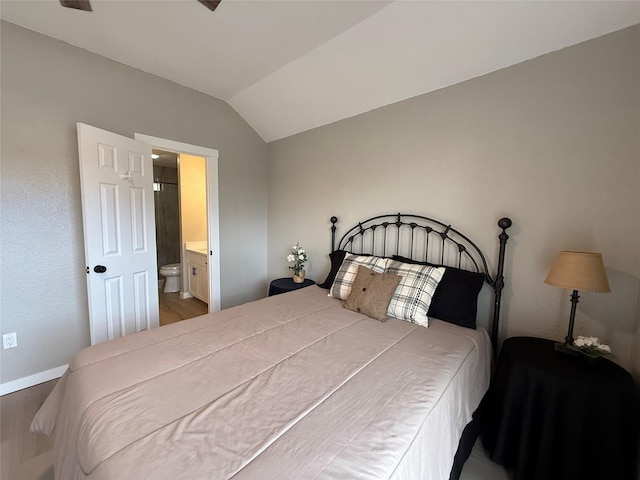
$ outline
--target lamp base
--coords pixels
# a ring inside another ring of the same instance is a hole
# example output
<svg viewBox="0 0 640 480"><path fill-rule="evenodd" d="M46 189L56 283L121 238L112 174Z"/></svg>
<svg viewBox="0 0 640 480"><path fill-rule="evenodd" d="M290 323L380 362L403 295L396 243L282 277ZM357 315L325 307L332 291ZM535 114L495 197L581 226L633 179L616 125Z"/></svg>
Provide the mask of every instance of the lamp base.
<svg viewBox="0 0 640 480"><path fill-rule="evenodd" d="M573 356L577 356L580 354L579 353L572 349L565 343L558 342L554 342L554 350L563 354Z"/></svg>

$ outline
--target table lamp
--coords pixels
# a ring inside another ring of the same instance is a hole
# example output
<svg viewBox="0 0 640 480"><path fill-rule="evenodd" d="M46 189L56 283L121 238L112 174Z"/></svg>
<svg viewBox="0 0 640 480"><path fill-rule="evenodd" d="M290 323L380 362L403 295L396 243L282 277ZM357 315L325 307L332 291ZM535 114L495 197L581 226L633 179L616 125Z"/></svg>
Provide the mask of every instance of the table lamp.
<svg viewBox="0 0 640 480"><path fill-rule="evenodd" d="M579 300L578 290L606 293L611 291L608 282L601 254L589 252L560 251L556 257L544 282L553 286L573 290L571 297L571 309L568 333L565 339L564 345L572 345L574 341L573 336L573 331L576 307Z"/></svg>

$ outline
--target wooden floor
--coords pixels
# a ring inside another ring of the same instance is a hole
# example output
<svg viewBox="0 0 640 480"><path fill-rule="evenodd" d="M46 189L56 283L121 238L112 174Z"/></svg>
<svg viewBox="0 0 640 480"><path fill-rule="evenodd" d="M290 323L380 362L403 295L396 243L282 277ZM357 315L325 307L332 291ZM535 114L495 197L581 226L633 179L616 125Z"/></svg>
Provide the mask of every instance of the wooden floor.
<svg viewBox="0 0 640 480"><path fill-rule="evenodd" d="M159 291L159 306L160 326L166 325L190 318L202 315L208 313L208 305L200 300L194 297L186 299L180 299L179 292L171 293L167 293Z"/></svg>
<svg viewBox="0 0 640 480"><path fill-rule="evenodd" d="M30 423L34 415L54 386L57 380L48 382L22 390L0 397L1 448L0 457L0 479L5 480L54 480L53 470L52 443L50 439L44 435L32 433L28 431ZM478 441L462 471L461 480L508 480L509 477L503 468L491 462L483 451L480 440Z"/></svg>
<svg viewBox="0 0 640 480"><path fill-rule="evenodd" d="M53 480L52 440L43 435L29 432L29 425L35 414L55 385L57 380L47 382L0 397L0 478L4 480Z"/></svg>

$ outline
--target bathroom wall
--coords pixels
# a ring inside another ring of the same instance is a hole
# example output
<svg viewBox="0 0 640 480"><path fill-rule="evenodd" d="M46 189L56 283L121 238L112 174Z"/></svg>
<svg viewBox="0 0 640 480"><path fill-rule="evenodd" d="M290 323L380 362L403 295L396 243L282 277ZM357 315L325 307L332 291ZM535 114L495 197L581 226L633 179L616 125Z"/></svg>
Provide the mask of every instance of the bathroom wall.
<svg viewBox="0 0 640 480"><path fill-rule="evenodd" d="M154 173L154 180L160 184L160 191L154 191L155 214L156 222L156 239L158 268L163 265L171 264L180 262L180 228L178 178L178 170L175 168L154 165L153 169Z"/></svg>
<svg viewBox="0 0 640 480"><path fill-rule="evenodd" d="M207 240L206 190L206 175L205 158L184 154L179 155L180 212L182 239L182 243L186 242Z"/></svg>
<svg viewBox="0 0 640 480"><path fill-rule="evenodd" d="M181 246L188 242L194 242L207 241L207 216L206 193L206 158L185 154L179 154L179 181L181 236ZM186 265L183 261L182 292L188 292L188 277L186 273Z"/></svg>

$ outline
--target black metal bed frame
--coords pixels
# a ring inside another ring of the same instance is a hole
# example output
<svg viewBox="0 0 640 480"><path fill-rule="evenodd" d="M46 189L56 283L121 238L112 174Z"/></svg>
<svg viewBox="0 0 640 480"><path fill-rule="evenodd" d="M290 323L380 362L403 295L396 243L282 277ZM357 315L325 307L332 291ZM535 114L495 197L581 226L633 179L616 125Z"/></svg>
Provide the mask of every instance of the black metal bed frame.
<svg viewBox="0 0 640 480"><path fill-rule="evenodd" d="M337 248L353 253L362 253L386 257L396 255L416 260L483 273L486 282L494 292L493 322L491 326L491 340L494 357L496 353L499 327L502 290L504 286L504 269L506 244L509 237L506 231L512 224L512 219L505 217L496 222L501 231L498 236L499 244L498 262L495 275L491 275L484 253L466 236L443 222L427 217L419 215L397 213L376 216L359 223L347 231L338 242ZM484 399L473 415L472 420L465 428L459 442L449 480L459 480L463 466L469 456L480 431L485 403ZM332 252L336 251L336 225L338 220L335 216L330 218L332 235Z"/></svg>
<svg viewBox="0 0 640 480"><path fill-rule="evenodd" d="M420 215L395 213L375 216L361 222L349 229L338 242L337 249L360 254L368 254L386 257L395 255L439 265L454 267L484 274L485 282L494 290L494 302L493 321L491 327L491 339L494 355L496 351L500 316L501 297L504 284L504 269L506 244L509 237L506 231L513 224L510 218L502 218L496 223L501 230L499 236L499 252L496 273L492 276L489 270L485 255L474 242L456 229L440 221ZM332 252L336 251L336 234L338 218L334 216L330 219L332 226Z"/></svg>

